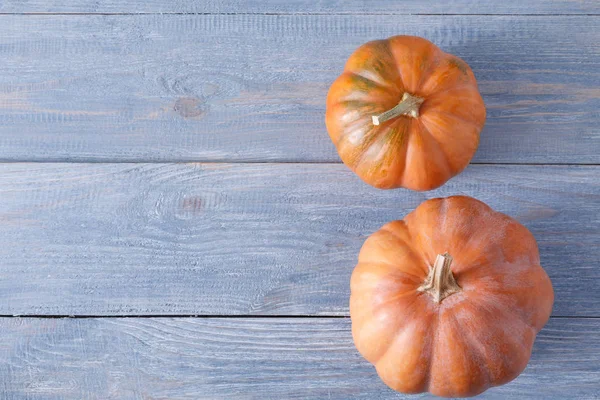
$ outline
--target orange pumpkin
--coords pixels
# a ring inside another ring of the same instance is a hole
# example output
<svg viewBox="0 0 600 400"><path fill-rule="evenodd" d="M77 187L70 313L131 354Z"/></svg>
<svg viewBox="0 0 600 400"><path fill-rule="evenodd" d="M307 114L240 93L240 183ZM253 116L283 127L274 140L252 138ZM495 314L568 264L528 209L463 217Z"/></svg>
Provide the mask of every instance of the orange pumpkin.
<svg viewBox="0 0 600 400"><path fill-rule="evenodd" d="M354 342L360 353L375 366L380 377L391 388L404 393L430 392L438 396L455 397L473 396L491 387L507 383L519 375L527 365L535 337L550 317L554 297L551 281L541 266L536 241L530 232L515 220L470 197L457 196L426 201L402 220L389 223L368 238L361 250L358 263L351 277L350 312Z"/></svg>
<svg viewBox="0 0 600 400"><path fill-rule="evenodd" d="M326 125L330 136L343 162L369 184L379 188L392 188L403 187L415 190L429 190L440 186L467 166L478 147L480 132L484 124L486 113L483 101L478 91L476 80L470 68L462 59L444 52L430 42L422 38L409 36L396 36L385 40L372 41L363 45L351 55L342 74L332 85L327 96Z"/></svg>

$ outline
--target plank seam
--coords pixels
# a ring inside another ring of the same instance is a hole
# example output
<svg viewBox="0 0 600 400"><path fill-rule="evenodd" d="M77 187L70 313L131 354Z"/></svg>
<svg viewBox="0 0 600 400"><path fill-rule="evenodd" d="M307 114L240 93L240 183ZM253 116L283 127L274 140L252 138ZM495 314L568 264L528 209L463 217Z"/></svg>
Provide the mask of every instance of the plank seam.
<svg viewBox="0 0 600 400"><path fill-rule="evenodd" d="M251 165L343 165L343 162L321 161L258 161L249 160L245 161L227 160L208 161L198 160L177 160L173 161L165 160L151 160L147 161L139 160L112 160L110 161L102 160L4 160L0 159L0 164L104 164L108 165L115 164L167 164L171 165L178 164L199 164L210 165L231 164L242 165L246 164ZM504 162L472 162L468 165L491 166L548 166L581 167L599 167L600 163L526 163Z"/></svg>
<svg viewBox="0 0 600 400"><path fill-rule="evenodd" d="M85 319L108 318L155 318L159 319L166 318L186 318L209 319L221 319L225 318L230 319L276 319L281 318L300 319L305 318L328 319L349 319L349 316L341 315L240 315L212 314L153 314L149 315L143 314L124 314L92 315L87 315L47 314L17 314L13 315L7 314L2 314L0 318L26 318L49 319Z"/></svg>
<svg viewBox="0 0 600 400"><path fill-rule="evenodd" d="M0 16L15 16L19 15L26 16L124 16L163 15L188 15L197 16L250 15L281 16L328 16L361 15L369 16L386 15L421 16L471 16L510 17L595 17L600 16L600 13L567 13L563 14L551 13L547 14L537 13L523 13L519 14L501 13L494 14L490 13L413 13L391 12L306 12L269 12L255 13L247 12L243 13L229 12L135 12L128 13L126 12L11 12L0 12Z"/></svg>
<svg viewBox="0 0 600 400"><path fill-rule="evenodd" d="M132 315L126 314L104 315L67 315L57 314L53 315L35 314L17 314L13 315L7 314L3 314L0 318L21 318L44 319L124 319L128 318L147 319L163 319L180 318L203 319L297 319L349 319L351 316L343 315L212 315L190 314L178 314ZM551 316L550 319L600 319L600 316Z"/></svg>

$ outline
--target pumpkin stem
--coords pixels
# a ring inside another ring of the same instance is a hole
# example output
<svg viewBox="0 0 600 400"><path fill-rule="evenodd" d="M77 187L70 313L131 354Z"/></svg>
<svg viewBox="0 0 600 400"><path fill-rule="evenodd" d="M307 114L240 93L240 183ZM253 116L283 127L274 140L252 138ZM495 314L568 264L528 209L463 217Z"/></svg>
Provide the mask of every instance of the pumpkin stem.
<svg viewBox="0 0 600 400"><path fill-rule="evenodd" d="M421 105L424 101L424 99L410 94L407 92L405 92L400 102L396 106L389 110L377 116L372 116L372 123L377 126L386 121L401 115L407 115L416 118L419 116L419 109Z"/></svg>
<svg viewBox="0 0 600 400"><path fill-rule="evenodd" d="M434 265L430 270L429 274L423 285L418 288L418 291L422 291L426 292L433 297L434 301L439 303L447 297L462 290L460 286L457 283L450 268L453 259L447 252L442 255L437 255Z"/></svg>

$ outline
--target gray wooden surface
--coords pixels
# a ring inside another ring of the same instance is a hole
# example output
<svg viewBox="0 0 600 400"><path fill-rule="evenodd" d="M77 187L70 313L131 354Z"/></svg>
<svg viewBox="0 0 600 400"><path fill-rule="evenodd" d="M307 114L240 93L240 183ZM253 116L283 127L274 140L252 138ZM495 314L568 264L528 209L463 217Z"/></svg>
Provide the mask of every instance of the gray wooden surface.
<svg viewBox="0 0 600 400"><path fill-rule="evenodd" d="M349 319L283 318L274 319L252 318L227 319L167 318L137 319L17 319L0 320L3 339L0 343L0 375L5 381L0 386L5 400L28 399L97 399L101 400L146 399L344 399L394 399L427 398L432 396L402 396L389 389L380 381L372 367L355 351L351 336ZM491 389L479 398L485 399L598 399L600 395L600 378L597 361L600 357L600 321L596 319L551 319L535 342L532 358L525 372L509 385Z"/></svg>
<svg viewBox="0 0 600 400"><path fill-rule="evenodd" d="M324 127L325 93L352 51L363 42L401 33L425 36L446 50L463 57L471 65L478 80L489 114L474 163L600 163L598 121L600 113L600 17L572 16L428 16L360 15L194 15L46 16L0 15L0 161L254 161L339 162Z"/></svg>
<svg viewBox="0 0 600 400"><path fill-rule="evenodd" d="M470 1L246 0L171 1L157 0L0 0L0 399L355 399L412 398L389 391L353 347L348 316L349 277L363 239L387 221L400 218L426 198L468 193L523 222L538 239L542 262L552 279L556 296L553 316L536 341L532 359L524 374L508 385L487 391L481 399L600 399L600 172L600 2L593 0ZM475 72L489 113L475 161L463 174L433 192L380 191L367 186L341 164L324 128L325 93L350 53L361 43L395 34L421 35L467 60Z"/></svg>
<svg viewBox="0 0 600 400"><path fill-rule="evenodd" d="M0 244L0 257L5 263L0 275L0 314L131 315L169 314L348 315L349 277L364 239L387 222L401 218L425 199L465 193L521 220L537 236L543 264L553 281L556 294L554 316L600 316L600 291L594 289L600 280L600 230L600 166L518 166L474 165L438 190L421 194L407 190L383 191L367 186L341 164L28 164L0 164Z"/></svg>
<svg viewBox="0 0 600 400"><path fill-rule="evenodd" d="M53 0L2 0L0 4L0 13L125 13L130 14L149 13L295 13L358 14L362 15L375 13L392 14L531 14L549 15L556 14L563 15L567 14L592 15L600 14L600 4L595 0L538 0L516 1L478 0L378 0L374 1L356 0L267 0L173 0L169 1L159 0L73 0L69 1Z"/></svg>

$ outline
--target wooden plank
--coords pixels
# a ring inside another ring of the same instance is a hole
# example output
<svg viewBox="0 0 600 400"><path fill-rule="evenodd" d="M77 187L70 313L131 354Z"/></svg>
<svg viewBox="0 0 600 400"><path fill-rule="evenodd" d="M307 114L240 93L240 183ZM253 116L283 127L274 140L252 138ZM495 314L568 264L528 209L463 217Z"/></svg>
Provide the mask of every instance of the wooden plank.
<svg viewBox="0 0 600 400"><path fill-rule="evenodd" d="M323 121L326 91L353 50L365 41L401 33L424 36L470 63L478 78L488 109L488 118L475 163L600 163L600 71L600 18L592 17L407 16L366 15L239 15L5 16L0 17L0 160L27 161L239 161L338 162L338 156L327 135Z"/></svg>
<svg viewBox="0 0 600 400"><path fill-rule="evenodd" d="M404 0L400 2L393 0L382 0L367 2L359 0L330 0L317 2L308 0L210 0L194 1L128 0L80 0L67 2L55 0L6 0L0 3L0 12L5 13L303 13L336 13L340 14L365 13L408 14L580 14L591 14L600 13L600 6L596 0L531 0L526 2L512 1L499 2L494 0L455 0L451 2L443 0Z"/></svg>
<svg viewBox="0 0 600 400"><path fill-rule="evenodd" d="M321 399L410 399L416 396L402 396L389 389L380 381L371 365L361 358L354 348L351 336L349 319L206 319L190 318L156 319L26 319L0 318L0 373L2 377L0 397L7 400L28 399ZM597 399L600 394L600 321L596 319L551 319L536 340L531 361L522 375L507 385L491 389L479 398L486 399L525 398L530 399Z"/></svg>
<svg viewBox="0 0 600 400"><path fill-rule="evenodd" d="M600 259L600 192L599 167L533 166L473 166L438 190L422 194L405 190L381 191L365 185L341 164L0 164L0 315L49 315L207 315L348 315L349 279L357 254L366 237L389 221L401 218L427 198L460 194L473 195L498 210L519 218L534 234L539 242L542 264L552 278L556 294L554 316L600 316L600 291L595 289L600 278L600 269L595 267Z"/></svg>

